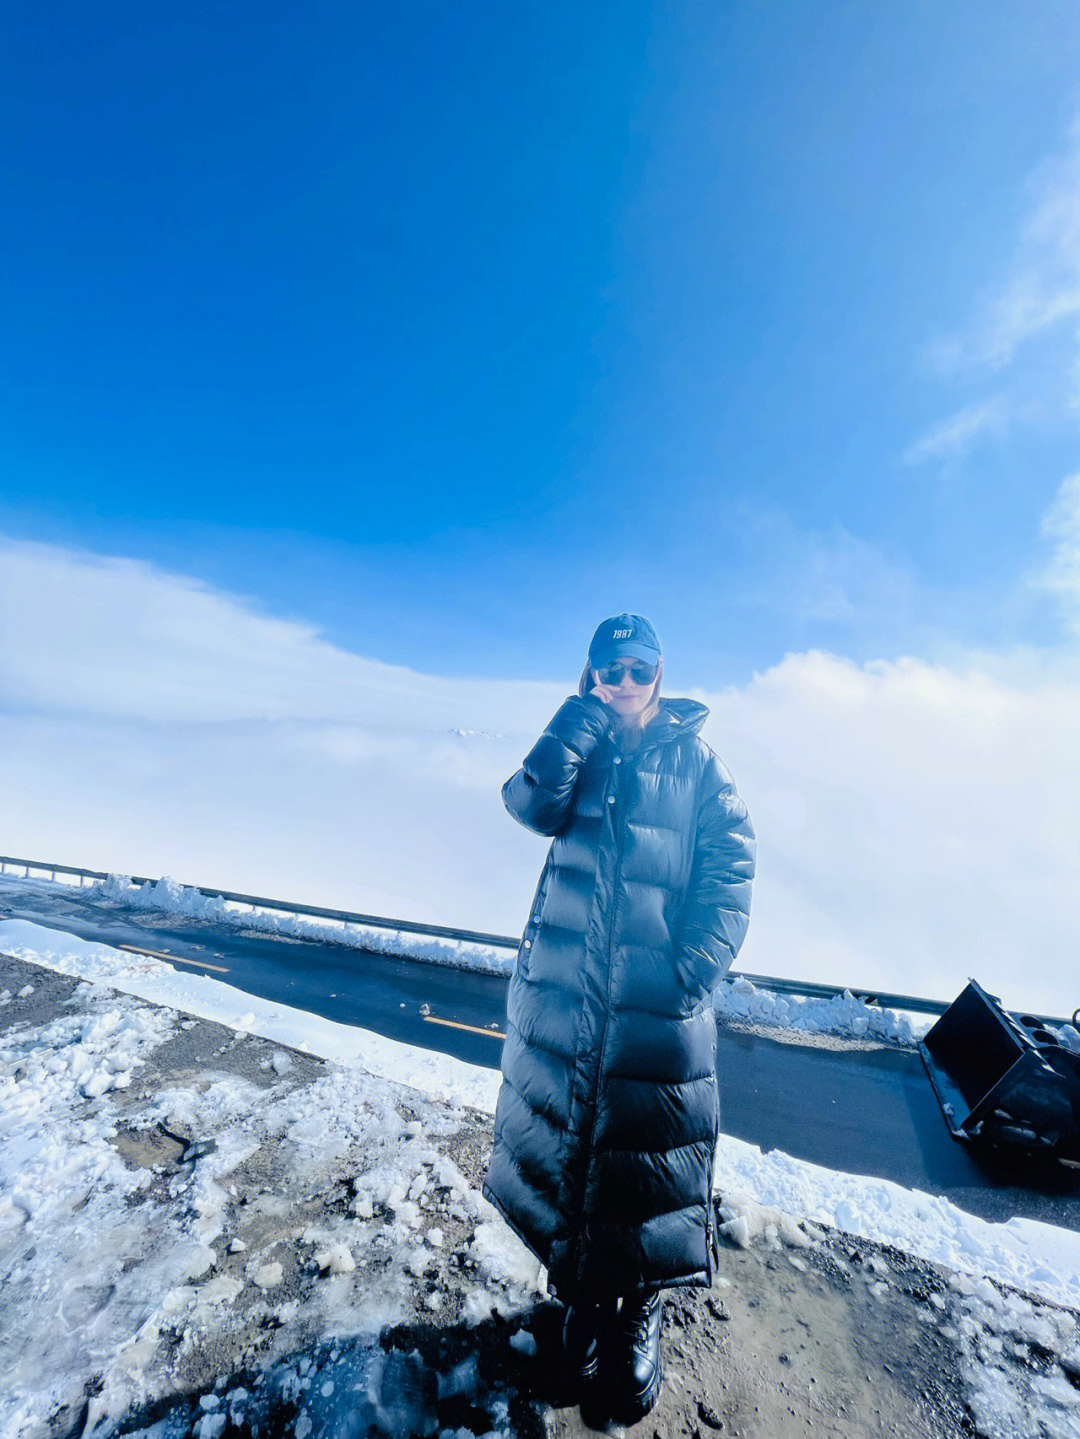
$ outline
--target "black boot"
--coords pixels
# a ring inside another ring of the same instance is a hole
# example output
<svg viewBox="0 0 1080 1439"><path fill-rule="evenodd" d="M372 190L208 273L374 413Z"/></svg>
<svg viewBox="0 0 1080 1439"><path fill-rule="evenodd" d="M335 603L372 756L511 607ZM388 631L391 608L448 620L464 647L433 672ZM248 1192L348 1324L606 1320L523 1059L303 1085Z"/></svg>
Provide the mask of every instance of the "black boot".
<svg viewBox="0 0 1080 1439"><path fill-rule="evenodd" d="M600 1319L601 1310L598 1304L585 1303L567 1306L562 1328L563 1351L573 1377L583 1383L593 1380L597 1374Z"/></svg>
<svg viewBox="0 0 1080 1439"><path fill-rule="evenodd" d="M610 1364L608 1391L612 1418L626 1424L636 1423L652 1409L660 1394L663 1378L660 1344L662 1320L662 1295L658 1292L643 1299L625 1299L616 1321Z"/></svg>

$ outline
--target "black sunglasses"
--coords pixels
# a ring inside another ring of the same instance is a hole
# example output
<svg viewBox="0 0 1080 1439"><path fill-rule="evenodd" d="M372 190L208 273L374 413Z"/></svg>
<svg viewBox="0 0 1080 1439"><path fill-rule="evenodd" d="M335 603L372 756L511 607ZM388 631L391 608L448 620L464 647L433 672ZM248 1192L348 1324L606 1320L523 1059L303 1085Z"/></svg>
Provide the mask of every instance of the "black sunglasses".
<svg viewBox="0 0 1080 1439"><path fill-rule="evenodd" d="M634 683L640 686L652 684L655 680L658 672L658 665L638 661L629 666L613 662L596 671L603 685L614 686L620 684L625 673L629 673Z"/></svg>

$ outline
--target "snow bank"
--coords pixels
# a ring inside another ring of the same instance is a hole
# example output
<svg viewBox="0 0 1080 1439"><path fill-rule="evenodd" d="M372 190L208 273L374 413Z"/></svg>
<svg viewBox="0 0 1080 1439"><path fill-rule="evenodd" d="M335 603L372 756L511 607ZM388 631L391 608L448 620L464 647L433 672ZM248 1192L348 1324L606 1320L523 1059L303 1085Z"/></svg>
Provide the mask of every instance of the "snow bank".
<svg viewBox="0 0 1080 1439"><path fill-rule="evenodd" d="M84 890L85 896L106 899L130 908L187 916L243 929L313 941L327 942L377 953L424 960L479 972L508 974L514 965L514 951L475 943L417 935L410 932L323 919L243 906L238 903L204 895L197 889L164 877L153 883L136 884L128 877L114 874Z"/></svg>
<svg viewBox="0 0 1080 1439"><path fill-rule="evenodd" d="M924 1035L933 1022L932 1018L917 1016L871 1004L847 991L827 999L787 995L757 987L746 977L740 976L719 986L713 993L713 1004L718 1016L749 1021L763 1026L792 1029L807 1033L833 1034L846 1037L879 1039L911 1044Z"/></svg>
<svg viewBox="0 0 1080 1439"><path fill-rule="evenodd" d="M1080 1233L1022 1217L996 1224L965 1212L946 1198L903 1187L888 1180L833 1171L776 1151L764 1153L757 1147L724 1135L718 1152L717 1183L730 1223L746 1213L751 1237L762 1224L776 1221L770 1210L875 1240L974 1277L984 1277L1080 1310Z"/></svg>
<svg viewBox="0 0 1080 1439"><path fill-rule="evenodd" d="M42 1417L69 1399L69 1373L82 1374L88 1344L107 1363L114 1362L154 1305L128 1277L127 1261L137 1254L147 1259L141 1279L159 1298L204 1271L210 1262L206 1246L195 1233L177 1233L173 1244L164 1244L147 1207L127 1204L151 1177L128 1169L108 1140L116 1132L107 1097L175 1030L176 1017L101 989L92 992L85 1011L27 1033L11 1032L0 1041L0 1240L4 1257L4 1337L0 1339L0 1361L4 1374L0 1426L6 1435L38 1431ZM89 1114L85 1099L96 1090L99 1102Z"/></svg>

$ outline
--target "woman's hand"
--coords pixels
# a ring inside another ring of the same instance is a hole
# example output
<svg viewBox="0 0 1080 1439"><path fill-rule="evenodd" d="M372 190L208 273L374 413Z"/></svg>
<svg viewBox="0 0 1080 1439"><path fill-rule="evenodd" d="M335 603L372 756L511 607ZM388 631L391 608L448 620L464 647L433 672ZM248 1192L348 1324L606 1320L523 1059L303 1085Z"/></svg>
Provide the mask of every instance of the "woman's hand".
<svg viewBox="0 0 1080 1439"><path fill-rule="evenodd" d="M611 705L615 691L613 686L601 684L598 672L594 668L591 672L594 684L594 687L590 693L606 705Z"/></svg>

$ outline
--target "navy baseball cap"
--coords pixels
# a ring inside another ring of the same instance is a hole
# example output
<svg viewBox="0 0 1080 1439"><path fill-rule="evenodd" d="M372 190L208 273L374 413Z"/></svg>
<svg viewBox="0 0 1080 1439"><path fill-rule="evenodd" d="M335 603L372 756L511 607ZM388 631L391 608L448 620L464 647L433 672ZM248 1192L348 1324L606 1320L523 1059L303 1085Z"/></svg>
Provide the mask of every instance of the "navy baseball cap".
<svg viewBox="0 0 1080 1439"><path fill-rule="evenodd" d="M661 654L660 642L651 624L643 617L625 613L605 620L597 629L589 646L589 661L594 668L599 669L622 656L628 656L654 664L659 661Z"/></svg>

